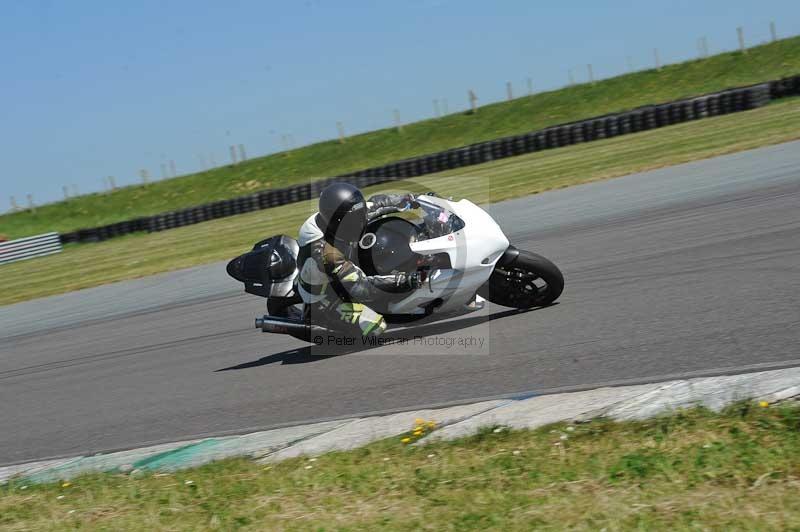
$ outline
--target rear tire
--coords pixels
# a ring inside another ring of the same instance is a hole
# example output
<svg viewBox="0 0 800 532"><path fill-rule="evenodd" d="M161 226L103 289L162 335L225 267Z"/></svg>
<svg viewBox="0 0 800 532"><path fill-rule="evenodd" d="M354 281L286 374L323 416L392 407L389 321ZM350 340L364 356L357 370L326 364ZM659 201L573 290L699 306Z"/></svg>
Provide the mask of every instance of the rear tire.
<svg viewBox="0 0 800 532"><path fill-rule="evenodd" d="M496 266L489 280L479 289L478 294L493 303L508 307L522 309L551 305L562 293L564 286L564 280L563 275L557 266L545 257L523 250L518 250L518 254L507 261L501 259Z"/></svg>

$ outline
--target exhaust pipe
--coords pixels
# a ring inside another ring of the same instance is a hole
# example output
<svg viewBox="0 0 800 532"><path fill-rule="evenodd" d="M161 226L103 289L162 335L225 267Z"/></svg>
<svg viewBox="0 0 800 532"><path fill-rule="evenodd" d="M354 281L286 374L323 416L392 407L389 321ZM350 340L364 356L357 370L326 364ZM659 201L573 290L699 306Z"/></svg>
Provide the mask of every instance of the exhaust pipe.
<svg viewBox="0 0 800 532"><path fill-rule="evenodd" d="M264 332L279 334L287 334L306 339L316 335L334 334L334 331L317 325L309 325L299 320L295 320L273 316L265 315L264 316L255 318L255 328L260 329Z"/></svg>

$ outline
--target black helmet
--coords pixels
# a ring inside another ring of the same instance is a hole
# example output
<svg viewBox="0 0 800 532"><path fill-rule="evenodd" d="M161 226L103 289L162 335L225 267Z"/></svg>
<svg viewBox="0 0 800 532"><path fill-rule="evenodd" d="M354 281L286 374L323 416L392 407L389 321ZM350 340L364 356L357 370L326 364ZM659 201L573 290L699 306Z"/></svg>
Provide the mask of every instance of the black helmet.
<svg viewBox="0 0 800 532"><path fill-rule="evenodd" d="M359 240L367 225L367 211L364 196L358 188L347 183L333 183L324 189L320 195L318 225L325 234L327 240L331 241L335 239L343 242L353 243Z"/></svg>

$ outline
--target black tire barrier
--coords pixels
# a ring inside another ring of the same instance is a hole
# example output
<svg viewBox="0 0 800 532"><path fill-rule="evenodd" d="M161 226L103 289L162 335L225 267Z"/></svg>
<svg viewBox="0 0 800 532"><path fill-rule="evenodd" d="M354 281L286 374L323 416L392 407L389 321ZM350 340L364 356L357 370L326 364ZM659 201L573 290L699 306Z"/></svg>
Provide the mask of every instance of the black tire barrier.
<svg viewBox="0 0 800 532"><path fill-rule="evenodd" d="M605 125L605 120L604 118L589 121L589 125L591 133L591 137L593 141L601 140L606 138Z"/></svg>
<svg viewBox="0 0 800 532"><path fill-rule="evenodd" d="M525 153L525 147L524 136L520 135L512 137L511 146L511 156L515 156L520 155Z"/></svg>
<svg viewBox="0 0 800 532"><path fill-rule="evenodd" d="M749 109L757 108L768 104L771 99L770 92L771 88L769 83L763 83L751 87L746 93L748 100ZM800 86L800 77L797 77L798 81Z"/></svg>
<svg viewBox="0 0 800 532"><path fill-rule="evenodd" d="M404 162L399 162L393 165L394 166L392 174L394 176L397 178L403 179L409 176L408 172L409 166L407 162L403 161Z"/></svg>
<svg viewBox="0 0 800 532"><path fill-rule="evenodd" d="M419 174L417 175L424 175L428 173L433 173L438 170L434 167L433 161L434 157L423 157L418 160L418 164Z"/></svg>
<svg viewBox="0 0 800 532"><path fill-rule="evenodd" d="M720 94L719 99L719 114L723 115L731 113L734 110L732 94L727 92Z"/></svg>
<svg viewBox="0 0 800 532"><path fill-rule="evenodd" d="M136 232L156 232L224 217L265 209L316 198L324 187L333 182L347 180L362 187L489 162L493 160L638 132L699 119L757 108L775 99L800 95L800 74L747 87L735 88L691 98L641 107L628 111L550 127L542 130L501 138L356 171L345 175L323 179L289 187L264 191L244 196L115 223L99 227L82 229L59 235L62 243L96 242Z"/></svg>
<svg viewBox="0 0 800 532"><path fill-rule="evenodd" d="M669 124L675 124L680 123L684 121L681 115L681 109L679 104L671 104L667 106L667 113L669 117Z"/></svg>
<svg viewBox="0 0 800 532"><path fill-rule="evenodd" d="M617 126L619 135L626 135L631 133L631 113L626 113L618 117Z"/></svg>
<svg viewBox="0 0 800 532"><path fill-rule="evenodd" d="M95 242L99 241L97 234L98 228L89 228L87 229L82 229L77 231L78 242Z"/></svg>
<svg viewBox="0 0 800 532"><path fill-rule="evenodd" d="M419 161L415 159L411 159L406 162L405 167L405 173L406 177L415 177L420 175L419 170L419 166L418 168Z"/></svg>
<svg viewBox="0 0 800 532"><path fill-rule="evenodd" d="M79 242L77 232L71 232L59 234L59 239L62 245L64 244L77 243Z"/></svg>
<svg viewBox="0 0 800 532"><path fill-rule="evenodd" d="M658 127L656 115L656 108L651 106L644 110L643 114L644 120L643 122L645 131L646 130L654 129Z"/></svg>
<svg viewBox="0 0 800 532"><path fill-rule="evenodd" d="M658 105L655 109L656 126L660 128L661 127L665 127L671 124L669 113L669 105Z"/></svg>
<svg viewBox="0 0 800 532"><path fill-rule="evenodd" d="M422 157L418 158L414 158L411 162L411 166L414 177L425 174L427 166L425 158Z"/></svg>
<svg viewBox="0 0 800 532"><path fill-rule="evenodd" d="M633 111L626 114L628 121L628 133L633 133L638 132L642 130L642 115L641 111Z"/></svg>
<svg viewBox="0 0 800 532"><path fill-rule="evenodd" d="M570 132L570 136L572 144L578 144L586 142L584 129L582 123L574 123L569 126Z"/></svg>
<svg viewBox="0 0 800 532"><path fill-rule="evenodd" d="M716 116L720 114L719 103L720 99L719 95L711 95L706 99L707 107L707 116L711 117Z"/></svg>
<svg viewBox="0 0 800 532"><path fill-rule="evenodd" d="M735 91L731 93L731 112L739 112L747 109L746 102L745 91Z"/></svg>
<svg viewBox="0 0 800 532"><path fill-rule="evenodd" d="M590 142L594 140L593 129L590 122L584 121L579 124L581 131L581 136L584 142Z"/></svg>
<svg viewBox="0 0 800 532"><path fill-rule="evenodd" d="M540 151L544 149L544 133L540 132L529 133L529 137L531 149L532 152Z"/></svg>
<svg viewBox="0 0 800 532"><path fill-rule="evenodd" d="M564 134L562 132L562 127L555 127L551 129L551 143L550 143L553 148L563 147L568 145L564 138Z"/></svg>
<svg viewBox="0 0 800 532"><path fill-rule="evenodd" d="M800 75L798 75L791 78L790 89L788 95L792 96L796 95L800 95Z"/></svg>
<svg viewBox="0 0 800 532"><path fill-rule="evenodd" d="M619 122L617 117L610 117L605 120L605 134L607 138L611 138L617 136L619 132Z"/></svg>

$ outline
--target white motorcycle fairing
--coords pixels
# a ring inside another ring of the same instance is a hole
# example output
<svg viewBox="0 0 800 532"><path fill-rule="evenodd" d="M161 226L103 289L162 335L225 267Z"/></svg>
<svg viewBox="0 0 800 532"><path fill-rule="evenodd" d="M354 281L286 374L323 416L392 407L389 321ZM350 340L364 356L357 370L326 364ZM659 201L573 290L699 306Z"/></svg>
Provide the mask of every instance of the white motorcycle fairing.
<svg viewBox="0 0 800 532"><path fill-rule="evenodd" d="M430 255L445 253L449 256L452 268L432 270L424 287L416 290L403 299L389 303L385 311L390 314L425 314L424 306L434 301L440 302L436 309L437 314L463 313L481 307L467 306L475 301L477 290L488 280L494 269L496 263L509 246L509 241L499 226L487 212L465 198L457 202L437 197L423 196L418 198L421 208L429 213L439 210L457 216L462 222L460 230L429 239L410 243L411 250L421 255Z"/></svg>

